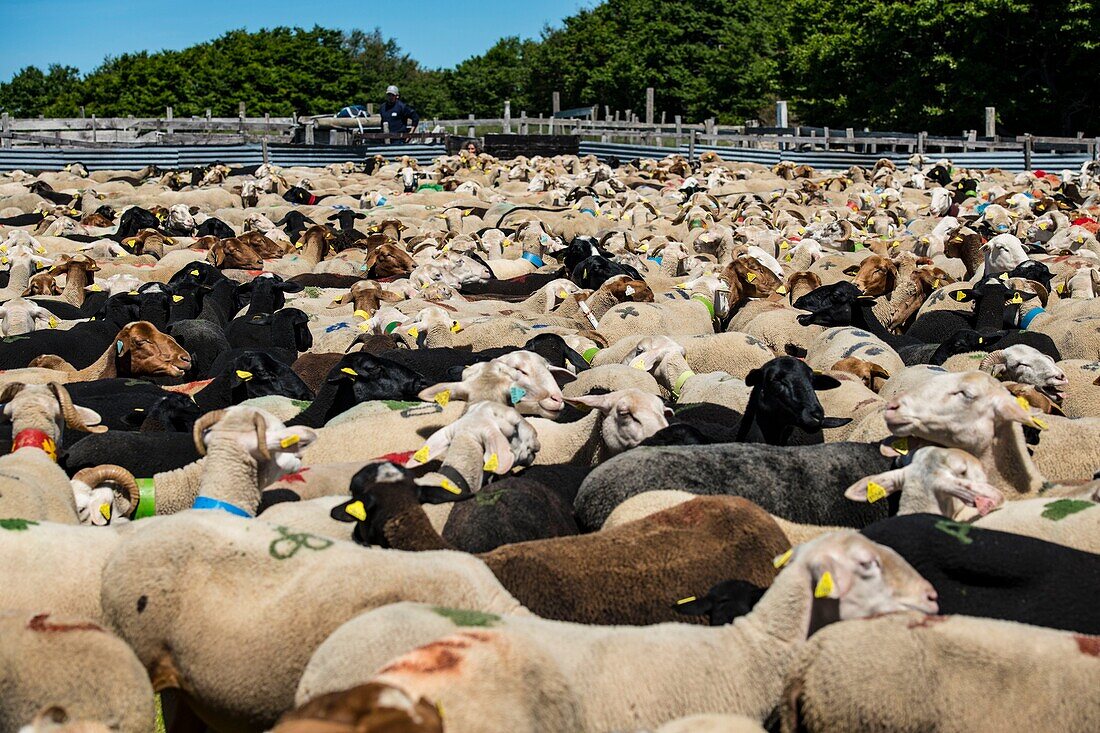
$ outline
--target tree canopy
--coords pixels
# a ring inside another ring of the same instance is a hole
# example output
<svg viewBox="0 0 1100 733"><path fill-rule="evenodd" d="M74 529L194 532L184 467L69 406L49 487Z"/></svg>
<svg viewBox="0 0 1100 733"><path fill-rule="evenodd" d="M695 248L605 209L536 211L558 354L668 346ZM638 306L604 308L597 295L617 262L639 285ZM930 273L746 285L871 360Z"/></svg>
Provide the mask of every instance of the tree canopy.
<svg viewBox="0 0 1100 733"><path fill-rule="evenodd" d="M160 115L168 105L179 115L233 116L243 101L251 114L331 113L348 104L381 101L386 84L397 84L423 117L499 116L505 100L511 100L513 114L549 112L553 91L560 91L563 108L595 105L642 111L647 87L655 87L658 110L695 122L712 116L728 124L755 117L769 122L775 99L789 99L793 117L806 124L949 133L980 126L985 105L996 106L1002 131L1048 133L1100 132L1094 76L1100 65L1100 51L1093 30L1100 19L1099 5L1087 0L736 0L607 0L544 29L538 39L503 38L487 51L447 69L426 69L378 31L286 28L228 32L218 38L178 51L142 52L110 57L84 76L70 66L26 67L0 86L0 109L14 116L76 116L81 106L94 115Z"/></svg>

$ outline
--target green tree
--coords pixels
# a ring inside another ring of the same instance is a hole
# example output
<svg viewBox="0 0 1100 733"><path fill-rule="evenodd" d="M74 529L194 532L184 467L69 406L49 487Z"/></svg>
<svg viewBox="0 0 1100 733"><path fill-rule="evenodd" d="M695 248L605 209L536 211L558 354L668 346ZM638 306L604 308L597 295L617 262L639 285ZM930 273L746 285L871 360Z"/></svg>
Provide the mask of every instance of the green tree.
<svg viewBox="0 0 1100 733"><path fill-rule="evenodd" d="M1097 126L1095 73L1100 59L1094 30L1099 19L1096 3L1079 0L1048 0L1040 4L1024 0L794 0L792 14L799 22L792 24L784 82L798 115L817 124L911 130L958 134L962 129L980 128L985 106L996 106L1004 132L1040 131L1069 133Z"/></svg>
<svg viewBox="0 0 1100 733"><path fill-rule="evenodd" d="M502 113L504 100L510 100L515 114L526 109L536 114L536 108L528 92L530 81L530 71L528 59L536 44L529 40L521 40L517 37L507 37L499 41L482 55L472 57L458 64L447 76L447 85L455 106L460 114L472 113L480 117L499 117Z"/></svg>
<svg viewBox="0 0 1100 733"><path fill-rule="evenodd" d="M80 103L76 100L80 83L79 72L77 68L52 64L45 73L35 66L25 67L15 74L9 82L0 83L0 109L13 117L56 116L72 116L78 113Z"/></svg>
<svg viewBox="0 0 1100 733"><path fill-rule="evenodd" d="M778 93L779 59L787 21L782 0L703 0L668 2L661 0L610 0L566 19L561 29L547 29L530 58L532 96L539 107L549 108L552 91L561 90L563 107L597 104L638 111L644 109L646 86L655 87L658 109L696 121L713 115L728 123L756 116Z"/></svg>

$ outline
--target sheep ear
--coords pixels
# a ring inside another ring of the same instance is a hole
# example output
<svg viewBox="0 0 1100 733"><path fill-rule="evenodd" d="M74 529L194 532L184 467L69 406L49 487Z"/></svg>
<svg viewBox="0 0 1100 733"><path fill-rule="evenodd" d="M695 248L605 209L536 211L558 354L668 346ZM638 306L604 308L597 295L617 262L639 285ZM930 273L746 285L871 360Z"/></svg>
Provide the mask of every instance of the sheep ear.
<svg viewBox="0 0 1100 733"><path fill-rule="evenodd" d="M709 594L701 598L691 597L686 598L678 601L672 605L672 610L680 614L692 616L704 615L710 613L714 607L714 601Z"/></svg>
<svg viewBox="0 0 1100 733"><path fill-rule="evenodd" d="M891 494L896 493L902 490L904 469L895 469L882 473L865 477L854 483L845 490L844 494L847 499L857 502L868 502L873 503Z"/></svg>
<svg viewBox="0 0 1100 733"><path fill-rule="evenodd" d="M330 511L330 517L336 521L345 522L363 522L367 519L376 502L374 498L370 494L366 494L359 497L354 497L350 500L336 506Z"/></svg>
<svg viewBox="0 0 1100 733"><path fill-rule="evenodd" d="M432 401L443 392L449 391L449 399L467 399L469 392L464 382L445 382L434 385L423 390L418 395L418 399L425 401Z"/></svg>
<svg viewBox="0 0 1100 733"><path fill-rule="evenodd" d="M419 503L436 505L441 504L458 502L471 497L474 494L463 491L458 494L439 485L433 484L421 484L417 484L418 499Z"/></svg>
<svg viewBox="0 0 1100 733"><path fill-rule="evenodd" d="M997 394L994 398L994 406L996 411L1001 418L1010 421L1033 427L1040 427L1031 415L1030 410L1024 407L1020 402L1023 398L1018 399L1006 390L1003 390L1003 394Z"/></svg>
<svg viewBox="0 0 1100 733"><path fill-rule="evenodd" d="M745 381L747 386L756 386L760 381L762 377L762 373L761 369L757 368L750 371L746 376ZM801 319L800 315L799 319Z"/></svg>
<svg viewBox="0 0 1100 733"><path fill-rule="evenodd" d="M612 409L616 401L614 398L614 393L608 393L599 395L586 395L572 398L568 397L564 398L565 402L576 406L596 409L606 414Z"/></svg>
<svg viewBox="0 0 1100 733"><path fill-rule="evenodd" d="M349 303L352 301L352 296L349 292L342 296L338 299L332 301L327 307L331 309L336 308Z"/></svg>
<svg viewBox="0 0 1100 733"><path fill-rule="evenodd" d="M654 368L662 356L662 352L655 350L649 350L632 358L628 363L632 367L648 372Z"/></svg>
<svg viewBox="0 0 1100 733"><path fill-rule="evenodd" d="M73 405L77 414L87 427L99 426L102 421L100 414L95 411L88 408L77 405Z"/></svg>
<svg viewBox="0 0 1100 733"><path fill-rule="evenodd" d="M515 464L515 458L508 440L503 434L495 430L485 436L483 456L486 468L494 465L494 456L496 459L495 468L490 469L492 473L499 475L507 474Z"/></svg>
<svg viewBox="0 0 1100 733"><path fill-rule="evenodd" d="M549 370L553 376L558 386L561 387L576 380L577 376L568 370L560 367L552 366L548 366Z"/></svg>
<svg viewBox="0 0 1100 733"><path fill-rule="evenodd" d="M851 276L856 275L859 271L861 265L853 265L843 270L844 274Z"/></svg>
<svg viewBox="0 0 1100 733"><path fill-rule="evenodd" d="M835 389L841 386L841 382L835 378L824 374L813 374L811 382L815 391L823 391Z"/></svg>

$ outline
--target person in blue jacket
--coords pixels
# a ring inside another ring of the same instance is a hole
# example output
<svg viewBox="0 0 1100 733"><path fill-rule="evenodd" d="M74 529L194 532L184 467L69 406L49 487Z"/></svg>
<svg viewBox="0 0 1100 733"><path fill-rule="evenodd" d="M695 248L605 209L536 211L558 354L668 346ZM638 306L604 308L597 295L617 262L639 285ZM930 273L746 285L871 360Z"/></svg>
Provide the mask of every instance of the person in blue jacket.
<svg viewBox="0 0 1100 733"><path fill-rule="evenodd" d="M415 131L419 123L419 116L415 109L400 99L398 87L391 85L386 88L386 100L382 105L380 110L382 125L388 124L388 132L399 134ZM385 142L392 143L397 141L392 139Z"/></svg>

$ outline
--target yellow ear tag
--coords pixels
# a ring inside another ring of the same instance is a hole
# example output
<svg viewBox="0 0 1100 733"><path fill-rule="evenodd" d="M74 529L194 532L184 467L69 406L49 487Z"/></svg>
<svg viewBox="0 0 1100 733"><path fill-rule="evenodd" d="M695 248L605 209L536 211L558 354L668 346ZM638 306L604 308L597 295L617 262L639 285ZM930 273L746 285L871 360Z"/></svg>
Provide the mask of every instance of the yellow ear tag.
<svg viewBox="0 0 1100 733"><path fill-rule="evenodd" d="M748 274L747 272L745 279L750 283L754 282L757 277L756 273L750 272Z"/></svg>
<svg viewBox="0 0 1100 733"><path fill-rule="evenodd" d="M511 240L506 238L502 242L502 246L506 248L506 247L510 247L512 245L512 241Z"/></svg>
<svg viewBox="0 0 1100 733"><path fill-rule="evenodd" d="M417 338L419 334L419 329L415 327L408 329L407 333L414 338Z"/></svg>
<svg viewBox="0 0 1100 733"><path fill-rule="evenodd" d="M356 500L345 507L345 512L350 516L360 521L364 521L367 517L363 502L359 500Z"/></svg>
<svg viewBox="0 0 1100 733"><path fill-rule="evenodd" d="M135 290L132 290L127 293L129 295L139 295L139 292Z"/></svg>
<svg viewBox="0 0 1100 733"><path fill-rule="evenodd" d="M446 478L442 478L440 483L440 487L449 492L453 494L457 495L461 494L461 491L456 485Z"/></svg>
<svg viewBox="0 0 1100 733"><path fill-rule="evenodd" d="M1031 406L1029 402L1025 398L1021 396L1017 396L1016 401L1020 406L1020 407L1026 411L1030 411Z"/></svg>
<svg viewBox="0 0 1100 733"><path fill-rule="evenodd" d="M1002 280L1007 280L1009 275L1005 272L1001 273L997 277Z"/></svg>
<svg viewBox="0 0 1100 733"><path fill-rule="evenodd" d="M194 276L198 276L200 275L200 271L196 269L189 272L190 275Z"/></svg>
<svg viewBox="0 0 1100 733"><path fill-rule="evenodd" d="M184 298L184 296L178 295L173 295L172 298L173 302L181 302Z"/></svg>
<svg viewBox="0 0 1100 733"><path fill-rule="evenodd" d="M787 294L788 291L786 287L781 285L782 286L777 287L775 291L777 293L783 295Z"/></svg>
<svg viewBox="0 0 1100 733"><path fill-rule="evenodd" d="M814 598L823 598L830 597L834 590L834 584L830 571L825 571L822 575L815 589L814 594Z"/></svg>
<svg viewBox="0 0 1100 733"><path fill-rule="evenodd" d="M425 445L415 452L412 457L413 460L419 463L424 463L428 461L429 457L429 449L427 445Z"/></svg>
<svg viewBox="0 0 1100 733"><path fill-rule="evenodd" d="M881 485L872 481L867 484L867 499L869 503L874 503L886 497L887 493L884 487Z"/></svg>
<svg viewBox="0 0 1100 733"><path fill-rule="evenodd" d="M495 472L499 467L499 461L497 453L492 453L489 458L484 465L483 470L487 472Z"/></svg>
<svg viewBox="0 0 1100 733"><path fill-rule="evenodd" d="M450 329L451 333L457 333L463 330L463 328L458 321L454 321Z"/></svg>
<svg viewBox="0 0 1100 733"><path fill-rule="evenodd" d="M787 254L784 259L785 261L789 262L793 260L793 255L791 254Z"/></svg>
<svg viewBox="0 0 1100 733"><path fill-rule="evenodd" d="M786 250L790 248L790 246L789 242L785 241L784 241L779 244L779 249L782 250Z"/></svg>
<svg viewBox="0 0 1100 733"><path fill-rule="evenodd" d="M450 390L443 390L434 396L433 400L442 407L446 407L449 402L451 394Z"/></svg>
<svg viewBox="0 0 1100 733"><path fill-rule="evenodd" d="M778 569L783 568L790 560L793 554L793 548L792 548L773 559L773 566Z"/></svg>
<svg viewBox="0 0 1100 733"><path fill-rule="evenodd" d="M941 280L937 278L937 279L934 280L933 285L934 289L937 289L941 287Z"/></svg>
<svg viewBox="0 0 1100 733"><path fill-rule="evenodd" d="M371 317L366 311L360 309L355 311L354 311L353 315L362 319L367 320Z"/></svg>
<svg viewBox="0 0 1100 733"><path fill-rule="evenodd" d="M236 370L236 374L241 380L247 381L254 377L251 372L243 370Z"/></svg>
<svg viewBox="0 0 1100 733"><path fill-rule="evenodd" d="M907 437L902 437L892 441L891 447L898 453L902 455L907 455L909 451Z"/></svg>
<svg viewBox="0 0 1100 733"><path fill-rule="evenodd" d="M1011 299L1009 303L1015 304L1019 304L1023 303L1023 296L1019 293L1015 293Z"/></svg>
<svg viewBox="0 0 1100 733"><path fill-rule="evenodd" d="M347 374L354 377L358 376L356 371L352 368L348 367L343 367L340 371L345 374Z"/></svg>
<svg viewBox="0 0 1100 733"><path fill-rule="evenodd" d="M685 598L678 600L675 605L681 605L695 601L698 598L694 596L690 596Z"/></svg>
<svg viewBox="0 0 1100 733"><path fill-rule="evenodd" d="M284 449L288 449L293 446L300 442L300 437L296 434L292 434L284 438L280 442L280 446Z"/></svg>
<svg viewBox="0 0 1100 733"><path fill-rule="evenodd" d="M1048 429L1048 425L1042 420L1036 417L1032 416L1031 421L1032 425L1040 430L1044 430Z"/></svg>
<svg viewBox="0 0 1100 733"><path fill-rule="evenodd" d="M1056 291L1059 295L1063 294L1065 289L1065 285L1061 283L1056 286Z"/></svg>
<svg viewBox="0 0 1100 733"><path fill-rule="evenodd" d="M956 291L955 296L956 300L960 302L964 301L967 297L965 291Z"/></svg>
<svg viewBox="0 0 1100 733"><path fill-rule="evenodd" d="M48 323L50 329L56 329L58 323L58 319L54 316L50 316Z"/></svg>
<svg viewBox="0 0 1100 733"><path fill-rule="evenodd" d="M102 287L98 284L94 284L89 287L90 291L96 292L100 292L102 291Z"/></svg>
<svg viewBox="0 0 1100 733"><path fill-rule="evenodd" d="M0 257L0 264L8 264L10 260L6 257Z"/></svg>
<svg viewBox="0 0 1100 733"><path fill-rule="evenodd" d="M103 504L99 506L99 511L105 520L109 521L111 516L111 508L110 504Z"/></svg>
<svg viewBox="0 0 1100 733"><path fill-rule="evenodd" d="M645 365L643 357L638 357L630 363L630 367L641 370L645 370Z"/></svg>

